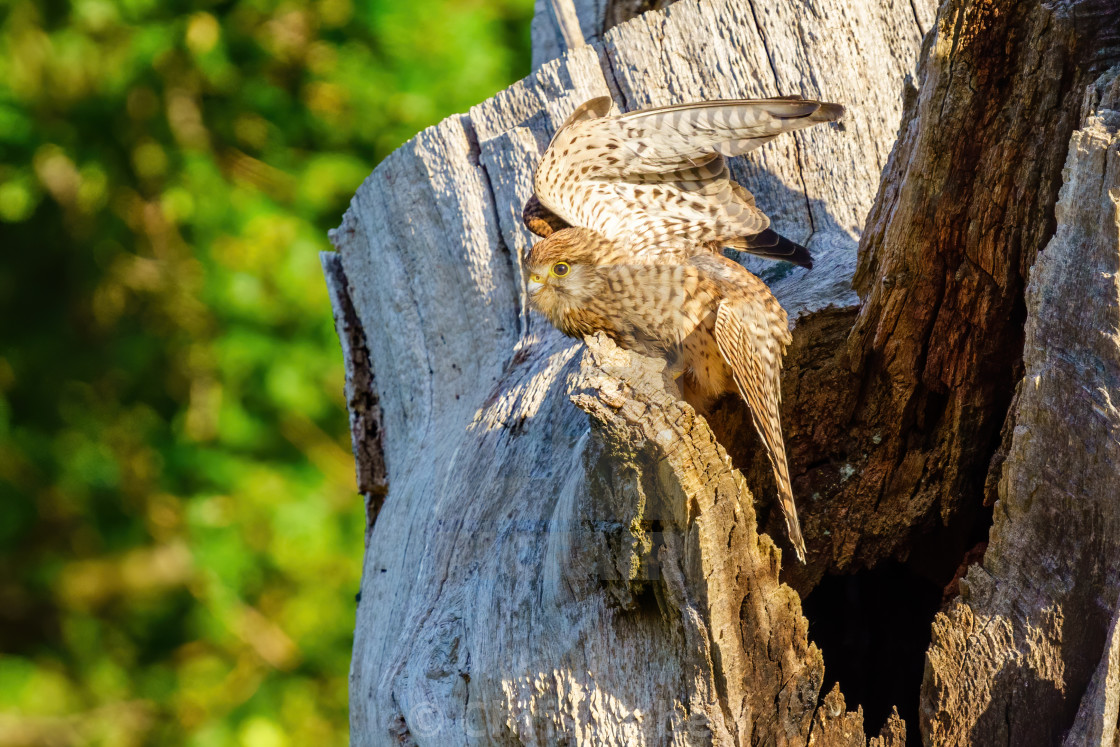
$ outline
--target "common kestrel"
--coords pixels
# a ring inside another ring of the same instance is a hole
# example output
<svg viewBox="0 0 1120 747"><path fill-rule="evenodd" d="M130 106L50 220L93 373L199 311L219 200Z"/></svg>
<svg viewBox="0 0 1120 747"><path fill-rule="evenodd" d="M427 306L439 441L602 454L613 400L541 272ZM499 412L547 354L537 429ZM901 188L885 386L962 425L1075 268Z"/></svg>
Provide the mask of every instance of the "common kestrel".
<svg viewBox="0 0 1120 747"><path fill-rule="evenodd" d="M724 246L809 267L813 264L808 250L769 229L769 218L756 206L753 194L732 180L724 157L745 154L785 132L839 119L845 111L841 105L793 97L710 101L649 109L611 116L611 98L602 96L580 105L555 134L534 174L534 195L525 206L523 218L528 228L543 238L567 226L586 227L626 248L635 260L655 263L665 256L678 260L698 251L718 252Z"/></svg>
<svg viewBox="0 0 1120 747"><path fill-rule="evenodd" d="M779 416L781 360L791 339L786 314L764 283L735 262L712 252L700 252L673 262L664 257L656 264L635 260L631 250L587 228L563 228L534 246L528 257L530 303L564 333L579 338L602 330L629 350L666 359L685 399L701 410L722 393L737 391L748 403L752 419L770 458L791 543L799 560L805 562L805 550L793 498Z"/></svg>

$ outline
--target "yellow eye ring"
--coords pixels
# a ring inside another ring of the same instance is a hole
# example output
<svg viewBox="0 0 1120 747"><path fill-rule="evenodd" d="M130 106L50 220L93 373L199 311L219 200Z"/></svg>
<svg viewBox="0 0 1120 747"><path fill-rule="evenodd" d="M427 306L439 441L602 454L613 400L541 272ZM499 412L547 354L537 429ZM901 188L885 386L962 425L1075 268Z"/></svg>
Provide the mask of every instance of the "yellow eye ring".
<svg viewBox="0 0 1120 747"><path fill-rule="evenodd" d="M557 262L550 268L550 275L557 278L562 278L569 274L570 270L570 266L564 262Z"/></svg>

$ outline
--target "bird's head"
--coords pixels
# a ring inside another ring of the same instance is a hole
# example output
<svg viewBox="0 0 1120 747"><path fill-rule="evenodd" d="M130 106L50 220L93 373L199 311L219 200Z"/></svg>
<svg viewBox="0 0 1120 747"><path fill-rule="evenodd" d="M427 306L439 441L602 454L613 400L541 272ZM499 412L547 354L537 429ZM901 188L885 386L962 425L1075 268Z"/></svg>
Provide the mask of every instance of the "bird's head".
<svg viewBox="0 0 1120 747"><path fill-rule="evenodd" d="M600 291L601 280L595 272L595 267L610 263L613 247L610 242L594 231L583 228L566 228L555 232L532 247L527 259L529 300L532 306L552 319L586 303Z"/></svg>

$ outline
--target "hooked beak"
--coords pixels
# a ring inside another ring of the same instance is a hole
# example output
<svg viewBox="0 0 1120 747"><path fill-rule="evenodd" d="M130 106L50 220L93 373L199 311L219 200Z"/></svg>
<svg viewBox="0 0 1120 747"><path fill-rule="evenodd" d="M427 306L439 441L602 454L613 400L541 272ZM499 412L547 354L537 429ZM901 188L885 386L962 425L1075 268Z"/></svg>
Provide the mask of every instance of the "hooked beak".
<svg viewBox="0 0 1120 747"><path fill-rule="evenodd" d="M527 285L527 289L530 296L534 294L543 286L543 278L535 274L531 274Z"/></svg>

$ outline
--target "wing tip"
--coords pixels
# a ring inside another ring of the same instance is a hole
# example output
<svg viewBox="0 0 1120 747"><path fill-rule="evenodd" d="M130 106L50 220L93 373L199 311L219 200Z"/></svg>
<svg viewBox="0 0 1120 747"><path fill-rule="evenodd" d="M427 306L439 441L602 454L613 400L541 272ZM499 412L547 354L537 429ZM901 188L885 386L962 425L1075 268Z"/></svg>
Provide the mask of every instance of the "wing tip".
<svg viewBox="0 0 1120 747"><path fill-rule="evenodd" d="M815 123L834 122L841 120L846 113L845 107L838 103L782 97L780 101L774 100L767 110L771 115L783 119L791 119L795 120L807 118L809 122Z"/></svg>
<svg viewBox="0 0 1120 747"><path fill-rule="evenodd" d="M806 554L806 549L803 538L801 536L799 531L795 537L791 532L790 537L790 541L796 556L802 565L807 565Z"/></svg>
<svg viewBox="0 0 1120 747"><path fill-rule="evenodd" d="M786 260L792 263L808 270L812 270L814 265L812 256L808 249L797 244L793 254Z"/></svg>
<svg viewBox="0 0 1120 747"><path fill-rule="evenodd" d="M813 269L813 259L809 249L787 238L768 228L757 234L748 238L743 244L731 247L741 251L746 251L770 259L786 261L809 270Z"/></svg>
<svg viewBox="0 0 1120 747"><path fill-rule="evenodd" d="M797 558L803 566L807 564L806 556L807 552L805 543L801 532L800 523L797 516L796 509L790 496L788 508L783 501L782 507L786 525L788 538L794 552Z"/></svg>
<svg viewBox="0 0 1120 747"><path fill-rule="evenodd" d="M846 110L844 106L840 104L827 102L820 102L820 106L810 117L811 120L819 122L835 122L840 120L846 115Z"/></svg>

